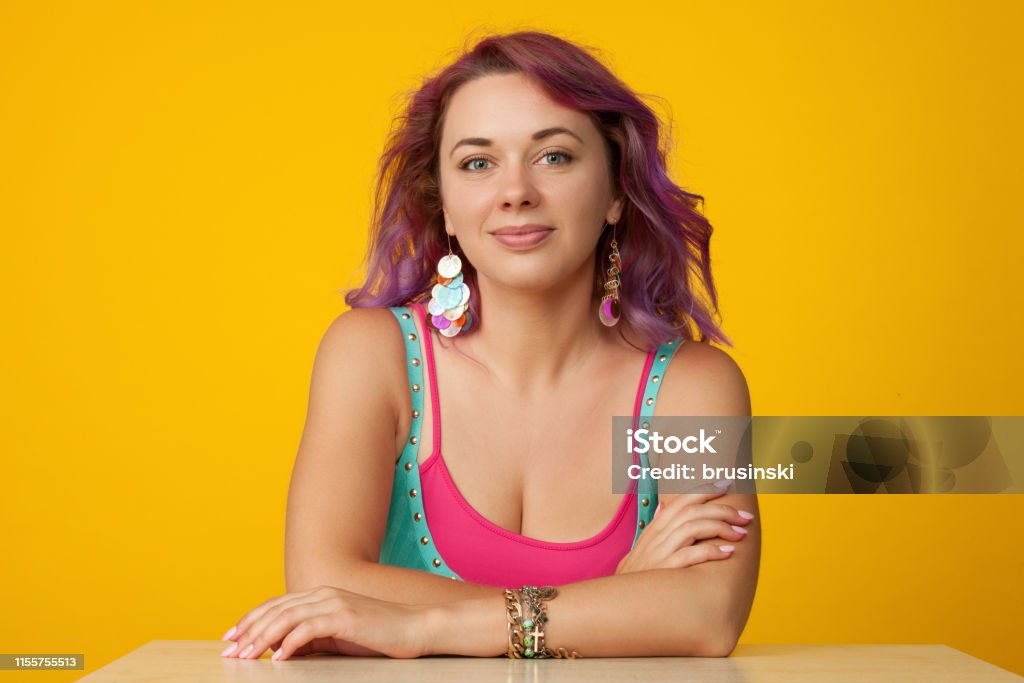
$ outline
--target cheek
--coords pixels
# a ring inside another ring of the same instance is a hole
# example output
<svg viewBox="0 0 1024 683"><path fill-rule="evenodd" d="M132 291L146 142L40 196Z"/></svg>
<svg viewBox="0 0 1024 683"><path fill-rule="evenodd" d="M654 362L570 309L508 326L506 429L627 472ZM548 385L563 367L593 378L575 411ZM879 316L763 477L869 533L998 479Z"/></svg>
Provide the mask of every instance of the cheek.
<svg viewBox="0 0 1024 683"><path fill-rule="evenodd" d="M552 192L557 194L561 205L572 209L577 215L584 216L603 215L605 208L605 204L610 198L605 188L606 178L599 172L593 172L568 175L557 183L551 184Z"/></svg>
<svg viewBox="0 0 1024 683"><path fill-rule="evenodd" d="M462 224L468 223L472 224L483 214L489 210L493 203L493 194L484 187L476 186L466 188L455 186L445 195L445 205L453 219Z"/></svg>

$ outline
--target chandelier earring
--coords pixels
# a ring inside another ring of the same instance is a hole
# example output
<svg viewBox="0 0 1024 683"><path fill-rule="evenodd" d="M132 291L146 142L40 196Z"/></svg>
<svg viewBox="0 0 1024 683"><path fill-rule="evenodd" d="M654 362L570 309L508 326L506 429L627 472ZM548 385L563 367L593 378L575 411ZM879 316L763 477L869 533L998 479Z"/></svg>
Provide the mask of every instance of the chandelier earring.
<svg viewBox="0 0 1024 683"><path fill-rule="evenodd" d="M472 325L472 315L469 309L470 290L467 284L463 282L462 262L459 256L453 253L450 238L446 230L449 253L439 260L427 309L431 316L431 323L445 337L454 337L464 330L468 331Z"/></svg>
<svg viewBox="0 0 1024 683"><path fill-rule="evenodd" d="M613 235L610 243L609 266L605 272L607 277L604 281L605 292L602 298L599 308L599 320L606 326L611 327L616 325L621 317L621 303L619 293L621 285L621 259L618 249L615 233L616 224L612 224L613 230Z"/></svg>

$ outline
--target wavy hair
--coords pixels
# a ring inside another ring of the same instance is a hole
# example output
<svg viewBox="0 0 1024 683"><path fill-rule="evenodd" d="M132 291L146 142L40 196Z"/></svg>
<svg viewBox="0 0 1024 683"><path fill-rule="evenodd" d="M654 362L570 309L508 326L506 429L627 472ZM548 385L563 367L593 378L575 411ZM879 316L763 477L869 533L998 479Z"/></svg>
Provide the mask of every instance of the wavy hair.
<svg viewBox="0 0 1024 683"><path fill-rule="evenodd" d="M622 264L620 296L622 317L653 347L677 337L733 345L714 321L719 305L710 267L711 225L698 209L705 199L678 186L667 175L666 161L670 132L661 147L659 120L651 108L588 51L567 40L545 32L523 31L485 37L433 77L425 78L394 122L378 167L364 285L344 294L350 307L390 307L428 300L438 259L448 253L439 185L439 148L445 112L453 94L462 84L490 74L520 73L533 79L554 102L589 115L608 146L617 195L626 200L616 233ZM602 277L612 231L606 228L595 249L595 298L603 294ZM471 334L483 323L478 296L469 301L475 324L464 334ZM474 289L477 271L462 254L464 281Z"/></svg>

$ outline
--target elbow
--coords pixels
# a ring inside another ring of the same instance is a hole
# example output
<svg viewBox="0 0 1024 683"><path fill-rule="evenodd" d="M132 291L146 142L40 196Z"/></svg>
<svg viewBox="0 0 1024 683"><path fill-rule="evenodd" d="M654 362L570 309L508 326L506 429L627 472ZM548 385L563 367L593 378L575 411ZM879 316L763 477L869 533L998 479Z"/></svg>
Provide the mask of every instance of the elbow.
<svg viewBox="0 0 1024 683"><path fill-rule="evenodd" d="M745 620L738 620L730 617L727 613L720 612L711 618L699 642L697 656L704 657L716 657L720 658L729 657L736 648L741 634L745 625Z"/></svg>
<svg viewBox="0 0 1024 683"><path fill-rule="evenodd" d="M715 635L709 634L707 638L702 642L696 653L698 657L728 657L732 654L736 647L738 642L738 634L730 633L719 635Z"/></svg>
<svg viewBox="0 0 1024 683"><path fill-rule="evenodd" d="M698 657L729 657L735 650L746 625L750 612L752 600L745 596L745 591L726 588L707 607L705 613L704 628L700 644Z"/></svg>

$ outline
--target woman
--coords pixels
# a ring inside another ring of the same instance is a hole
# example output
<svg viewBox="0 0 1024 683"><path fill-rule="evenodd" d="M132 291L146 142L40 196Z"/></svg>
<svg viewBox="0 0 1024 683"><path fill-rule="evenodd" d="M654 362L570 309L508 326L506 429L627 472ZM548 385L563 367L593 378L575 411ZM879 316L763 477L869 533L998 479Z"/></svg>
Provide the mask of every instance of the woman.
<svg viewBox="0 0 1024 683"><path fill-rule="evenodd" d="M761 549L756 497L717 489L670 496L644 490L609 495L609 419L615 415L660 415L751 415L746 382L734 361L706 341L728 342L694 291L698 279L718 309L708 261L711 226L696 210L697 199L668 180L655 114L599 62L574 44L545 33L522 32L485 39L417 91L382 157L366 285L346 296L353 309L340 315L325 333L315 361L307 420L289 494L286 553L287 594L264 602L228 631L226 656L259 657L270 647L276 660L315 652L400 657L445 654L476 656L728 656L749 616Z"/></svg>

